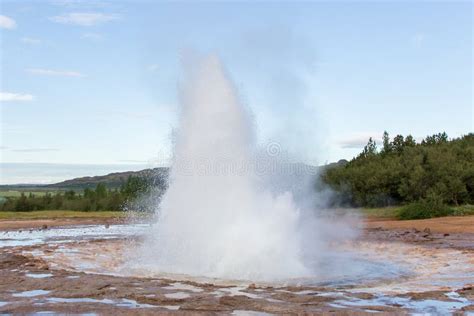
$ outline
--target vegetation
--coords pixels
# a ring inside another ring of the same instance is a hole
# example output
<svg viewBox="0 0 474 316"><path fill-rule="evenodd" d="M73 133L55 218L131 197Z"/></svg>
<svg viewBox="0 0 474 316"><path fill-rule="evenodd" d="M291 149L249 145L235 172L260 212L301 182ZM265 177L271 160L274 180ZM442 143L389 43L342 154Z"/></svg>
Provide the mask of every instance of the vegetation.
<svg viewBox="0 0 474 316"><path fill-rule="evenodd" d="M9 220L30 219L28 220L43 219L52 219L75 218L119 218L128 216L127 212L119 211L99 211L95 212L91 211L87 212L80 211L60 210L45 210L41 211L18 212L14 211L4 211L0 212L0 219Z"/></svg>
<svg viewBox="0 0 474 316"><path fill-rule="evenodd" d="M129 176L126 182L118 189L110 189L103 183L98 183L94 189L85 188L82 193L72 190L62 192L57 190L54 194L49 192L42 192L38 194L32 192L26 193L21 191L19 195L4 195L0 203L0 211L6 211L23 212L49 210L64 210L94 212L99 211L122 211L128 209L130 205L133 205L133 209L139 211L147 211L150 205L137 203L138 198L146 195L157 188L148 179L139 177Z"/></svg>
<svg viewBox="0 0 474 316"><path fill-rule="evenodd" d="M378 207L396 205L404 205L399 214L401 219L418 218L425 218L456 214L452 206L474 204L474 134L469 134L459 138L449 140L445 132L426 137L421 143L416 143L411 135L405 136L397 135L392 141L386 131L383 136L382 149L378 149L376 142L371 139L360 154L349 162L335 165L325 169L321 176L323 181L337 192L337 200L346 205L361 207Z"/></svg>
<svg viewBox="0 0 474 316"><path fill-rule="evenodd" d="M360 154L349 162L343 161L326 166L321 174L321 179L334 190L338 204L349 206L364 207L363 212L370 216L395 217L402 219L414 219L453 215L474 215L474 137L472 133L456 139L449 139L445 132L429 136L417 143L412 136L397 135L392 140L385 131L380 149L374 140L370 139ZM50 210L64 210L90 212L133 210L143 212L149 211L157 202L166 186L167 169L161 168L129 173L116 173L105 176L79 178L63 182L64 189L59 184L30 188L32 193L6 186L0 194L0 211L4 212L1 216L10 216L8 212L26 212ZM63 211L53 211L59 216ZM322 189L326 186L318 186Z"/></svg>
<svg viewBox="0 0 474 316"><path fill-rule="evenodd" d="M439 200L419 200L421 201L414 202L407 205L402 208L397 215L401 219L407 220L412 219L421 219L454 215L456 210L444 204Z"/></svg>
<svg viewBox="0 0 474 316"><path fill-rule="evenodd" d="M401 206L386 206L388 207L367 208L363 208L359 210L361 213L367 217L381 219L392 219L398 217L398 215L401 209Z"/></svg>
<svg viewBox="0 0 474 316"><path fill-rule="evenodd" d="M116 172L101 176L83 177L73 179L53 184L43 185L42 184L41 189L53 190L56 189L81 191L86 188L95 189L98 184L104 184L109 189L119 189L127 182L130 177L135 178L140 178L145 179L147 183L152 183L157 186L164 186L168 175L168 168L160 167L161 168L147 169L138 171Z"/></svg>
<svg viewBox="0 0 474 316"><path fill-rule="evenodd" d="M20 197L22 193L25 193L25 191L15 190L6 190L4 191L0 191L0 198L16 197ZM28 191L28 193L31 193L35 195L36 196L43 196L47 193L49 193L46 191Z"/></svg>
<svg viewBox="0 0 474 316"><path fill-rule="evenodd" d="M367 217L375 219L392 219L396 218L405 220L408 219L431 218L435 216L430 215L426 217L419 217L411 215L411 213L416 211L409 210L411 209L406 210L407 207L411 207L413 204L405 204L407 205L391 206L371 208L361 208L359 211ZM452 206L448 206L450 210L446 215L449 216L459 216L474 215L474 205L468 205Z"/></svg>

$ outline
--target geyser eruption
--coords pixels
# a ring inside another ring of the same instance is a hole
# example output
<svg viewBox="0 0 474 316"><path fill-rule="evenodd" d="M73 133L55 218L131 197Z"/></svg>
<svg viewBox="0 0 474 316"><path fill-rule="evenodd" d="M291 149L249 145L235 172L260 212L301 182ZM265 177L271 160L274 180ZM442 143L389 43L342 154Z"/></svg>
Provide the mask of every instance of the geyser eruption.
<svg viewBox="0 0 474 316"><path fill-rule="evenodd" d="M271 281L293 278L310 277L315 276L315 261L321 248L319 243L317 221L308 219L295 205L291 193L276 194L264 189L255 169L257 147L254 141L253 125L248 113L239 100L236 90L217 57L211 56L200 61L187 77L184 83L181 97L182 109L179 128L177 132L169 187L162 199L159 208L157 222L145 240L140 253L140 267L157 272L242 280Z"/></svg>

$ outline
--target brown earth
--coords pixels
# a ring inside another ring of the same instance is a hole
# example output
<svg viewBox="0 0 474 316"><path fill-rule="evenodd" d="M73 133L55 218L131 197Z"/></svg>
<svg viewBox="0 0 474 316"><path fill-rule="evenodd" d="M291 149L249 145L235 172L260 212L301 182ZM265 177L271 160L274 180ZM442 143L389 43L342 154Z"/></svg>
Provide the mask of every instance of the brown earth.
<svg viewBox="0 0 474 316"><path fill-rule="evenodd" d="M369 229L380 228L389 230L412 229L423 231L428 228L433 233L467 233L474 234L474 216L460 216L458 217L444 217L419 220L405 220L368 218L364 219L364 226ZM115 218L68 218L64 219L48 219L26 220L0 220L0 231L17 229L40 228L44 226L53 227L75 225L119 224L125 222L125 219Z"/></svg>
<svg viewBox="0 0 474 316"><path fill-rule="evenodd" d="M116 218L66 218L64 219L46 219L24 220L0 220L0 231L16 230L34 228L32 229L64 226L79 225L95 225L99 224L108 225L124 223L125 221L124 219Z"/></svg>
<svg viewBox="0 0 474 316"><path fill-rule="evenodd" d="M366 228L375 228L380 227L384 229L416 229L422 231L428 228L431 232L440 233L469 233L474 234L474 216L460 216L456 217L445 217L417 220L401 220L387 219L382 220L374 218L375 219L366 219Z"/></svg>
<svg viewBox="0 0 474 316"><path fill-rule="evenodd" d="M371 298L372 294L352 293L347 290L339 290L337 294L332 294L333 288L310 288L295 286L272 287L252 285L240 288L234 294L228 291L236 287L205 284L186 281L178 283L167 279L123 277L81 273L50 268L45 261L12 251L0 254L0 300L9 303L0 307L0 313L27 314L47 311L60 314L81 313L90 313L124 315L135 314L142 315L169 314L228 315L241 310L245 316L257 312L270 314L285 315L369 315L374 311L405 316L408 311L398 305L384 306L369 306L354 307L333 306L343 295L348 298L357 297ZM52 276L40 279L27 276L47 273ZM172 287L177 284L186 285L190 290L177 290ZM30 297L22 294L32 290L43 292ZM426 298L433 298L432 294L426 292Z"/></svg>
<svg viewBox="0 0 474 316"><path fill-rule="evenodd" d="M367 292L355 292L349 287L324 287L286 286L276 287L251 284L243 287L227 286L183 281L179 282L161 278L145 278L86 273L72 269L64 269L40 255L33 256L32 253L57 253L59 245L45 245L40 246L3 248L0 252L0 313L25 314L50 311L57 313L90 313L124 315L133 314L191 314L210 315L231 314L238 311L291 315L369 315L375 312L386 314L405 315L413 311L394 303L384 305L370 304L374 294ZM442 257L444 249L453 249L471 258L474 251L474 216L408 221L367 219L361 242L365 240L387 245L391 248L397 244L418 246L419 251L426 252L426 258L433 257L434 262L457 257L447 255ZM0 230L8 230L75 225L110 224L120 223L124 220L89 218L71 218L67 219L0 221ZM454 312L459 315L474 310L474 289L472 284L466 283L457 289L429 290L414 293L394 294L394 298L410 298L414 300L432 299L457 303L445 294L451 291L472 303ZM100 250L100 247L91 247L93 243L109 245L109 240L81 243L91 250ZM366 305L342 305L341 301L349 302L359 299L368 300ZM44 292L28 297L28 291L39 290ZM91 255L102 256L102 251L91 251Z"/></svg>

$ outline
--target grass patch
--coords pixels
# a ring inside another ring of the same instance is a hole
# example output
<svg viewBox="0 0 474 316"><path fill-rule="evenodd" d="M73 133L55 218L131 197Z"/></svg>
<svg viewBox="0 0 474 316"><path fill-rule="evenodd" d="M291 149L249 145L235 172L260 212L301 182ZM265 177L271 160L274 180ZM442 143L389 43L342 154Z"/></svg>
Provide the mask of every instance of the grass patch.
<svg viewBox="0 0 474 316"><path fill-rule="evenodd" d="M45 194L53 192L53 193L57 191L28 191L10 190L6 190L4 191L0 191L0 197L6 197L4 198L10 197L15 198L20 197L22 193L27 196L31 193L32 194L39 197L44 196Z"/></svg>
<svg viewBox="0 0 474 316"><path fill-rule="evenodd" d="M59 210L45 210L43 211L15 212L16 211L0 211L0 220L12 220L23 219L27 220L42 219L52 219L75 218L124 218L130 216L130 212L116 211L103 211L87 212L81 211Z"/></svg>
<svg viewBox="0 0 474 316"><path fill-rule="evenodd" d="M474 205L467 204L461 206L453 207L454 211L454 216L467 216L474 215Z"/></svg>
<svg viewBox="0 0 474 316"><path fill-rule="evenodd" d="M444 204L428 201L417 201L419 202L414 202L402 207L398 214L398 219L402 220L425 219L439 217L454 215L456 210Z"/></svg>
<svg viewBox="0 0 474 316"><path fill-rule="evenodd" d="M370 218L391 219L397 218L397 216L401 208L400 206L390 206L386 207L370 208L365 208L361 209L361 211L365 216Z"/></svg>
<svg viewBox="0 0 474 316"><path fill-rule="evenodd" d="M439 206L445 209L435 209L431 206L418 202L402 206L394 206L374 208L364 208L360 210L366 217L374 219L398 219L402 220L417 219L422 219L446 216L470 216L474 215L474 205L469 204L458 206L447 206L443 204Z"/></svg>

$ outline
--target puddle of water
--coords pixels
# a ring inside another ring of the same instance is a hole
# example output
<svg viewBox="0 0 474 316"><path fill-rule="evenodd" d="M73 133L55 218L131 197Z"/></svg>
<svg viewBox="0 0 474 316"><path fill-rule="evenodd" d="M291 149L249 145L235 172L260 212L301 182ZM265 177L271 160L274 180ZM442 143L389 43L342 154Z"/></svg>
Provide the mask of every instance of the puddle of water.
<svg viewBox="0 0 474 316"><path fill-rule="evenodd" d="M285 303L285 301L271 298L265 298L266 301L276 303Z"/></svg>
<svg viewBox="0 0 474 316"><path fill-rule="evenodd" d="M102 299L82 298L62 298L52 297L47 299L49 302L58 303L97 303L110 304L114 304L114 301L109 299Z"/></svg>
<svg viewBox="0 0 474 316"><path fill-rule="evenodd" d="M466 298L462 297L456 292L448 292L450 293L446 293L445 295L452 300L461 302L466 303L472 303Z"/></svg>
<svg viewBox="0 0 474 316"><path fill-rule="evenodd" d="M26 291L12 294L12 296L17 297L32 297L49 294L52 291L42 290L29 290L31 291Z"/></svg>
<svg viewBox="0 0 474 316"><path fill-rule="evenodd" d="M261 297L255 294L250 293L242 291L243 290L247 288L243 287L231 287L229 288L221 288L217 291L220 292L224 292L224 294L229 294L227 295L234 296L241 295L246 296L250 298L257 299L261 298Z"/></svg>
<svg viewBox="0 0 474 316"><path fill-rule="evenodd" d="M337 300L333 303L328 305L341 308L353 307L384 306L399 306L411 310L416 313L424 313L439 315L448 315L466 306L474 304L474 302L460 296L454 292L450 292L445 294L449 298L454 299L451 301L445 301L432 299L418 300L413 300L410 298L381 296L371 299L365 299L349 298L342 300Z"/></svg>
<svg viewBox="0 0 474 316"><path fill-rule="evenodd" d="M165 294L165 297L173 299L184 299L189 297L191 296L187 293L183 292L178 292L174 293L169 293Z"/></svg>
<svg viewBox="0 0 474 316"><path fill-rule="evenodd" d="M129 299L113 300L104 298L104 299L80 298L65 298L51 297L46 300L53 303L97 303L113 305L120 307L133 308L154 308L159 306L147 304L141 304L134 300Z"/></svg>
<svg viewBox="0 0 474 316"><path fill-rule="evenodd" d="M8 302L0 301L0 307L4 306L8 304Z"/></svg>
<svg viewBox="0 0 474 316"><path fill-rule="evenodd" d="M323 292L325 293L320 293L316 294L317 296L328 297L339 297L344 296L344 293L338 292Z"/></svg>
<svg viewBox="0 0 474 316"><path fill-rule="evenodd" d="M272 314L271 314L263 312L252 311L246 310L234 310L231 315L244 316L250 315L251 316L261 316L274 315Z"/></svg>
<svg viewBox="0 0 474 316"><path fill-rule="evenodd" d="M209 292L208 294L213 295L218 298L219 298L225 295L225 293L218 290L214 290L216 291Z"/></svg>
<svg viewBox="0 0 474 316"><path fill-rule="evenodd" d="M52 228L45 230L23 231L8 231L0 235L0 248L4 247L27 246L37 245L45 243L64 243L81 240L101 239L122 238L141 235L150 227L146 224L136 224L128 225L111 225L108 229L103 225L91 225L77 226L62 228Z"/></svg>
<svg viewBox="0 0 474 316"><path fill-rule="evenodd" d="M177 283L173 283L168 286L164 287L164 289L175 290L185 290L197 293L203 292L203 289L190 285L181 283L179 282L175 282Z"/></svg>
<svg viewBox="0 0 474 316"><path fill-rule="evenodd" d="M317 292L312 290L304 290L302 291L292 292L293 294L302 295L317 294Z"/></svg>
<svg viewBox="0 0 474 316"><path fill-rule="evenodd" d="M330 303L326 305L337 308L341 308L342 309L347 308L347 306L342 305L335 303Z"/></svg>
<svg viewBox="0 0 474 316"><path fill-rule="evenodd" d="M27 277L39 279L44 278L48 278L53 276L54 275L50 273L46 274L39 274L27 273L25 274Z"/></svg>
<svg viewBox="0 0 474 316"><path fill-rule="evenodd" d="M179 310L180 306L178 305L174 306L176 305L167 305L163 306L159 306L165 308L169 310Z"/></svg>
<svg viewBox="0 0 474 316"><path fill-rule="evenodd" d="M129 299L122 299L122 301L121 302L116 304L116 306L122 307L135 308L153 308L158 306L147 304L142 304L137 302L137 301Z"/></svg>

